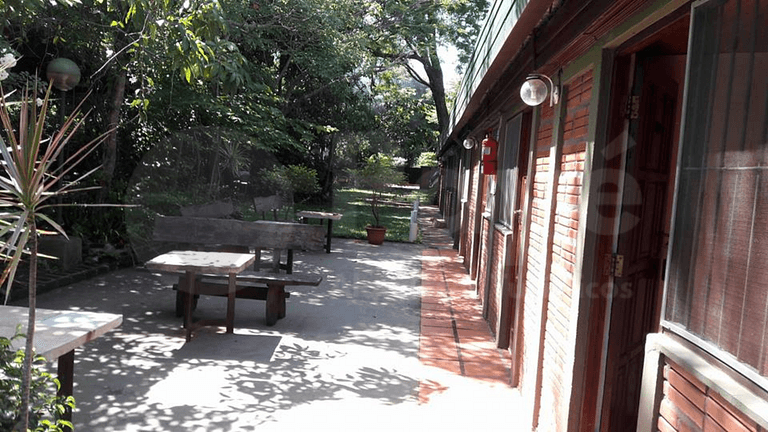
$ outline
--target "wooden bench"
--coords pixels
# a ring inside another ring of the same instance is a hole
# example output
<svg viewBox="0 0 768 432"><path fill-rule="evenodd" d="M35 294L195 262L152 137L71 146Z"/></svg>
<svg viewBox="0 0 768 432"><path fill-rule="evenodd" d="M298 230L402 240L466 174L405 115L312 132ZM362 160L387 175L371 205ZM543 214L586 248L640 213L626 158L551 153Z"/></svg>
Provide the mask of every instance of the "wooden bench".
<svg viewBox="0 0 768 432"><path fill-rule="evenodd" d="M267 325L274 325L277 319L285 317L285 299L291 296L285 290L285 286L318 286L321 282L323 277L311 275L293 274L293 250L322 250L325 245L325 231L322 226L287 222L265 221L246 221L227 219L163 216L156 216L155 221L153 239L160 242L172 242L194 250L247 251L255 253L254 271L242 272L237 278L236 298L266 300L266 317ZM201 295L227 296L227 280L225 276L203 275L195 279L194 299ZM186 287L185 275L181 275L177 284L176 309L177 316L182 316L187 293L177 287ZM262 250L273 250L273 262L267 265L272 272L258 271L264 266L260 263ZM288 250L286 264L281 263L281 250ZM285 269L285 274L278 272Z"/></svg>
<svg viewBox="0 0 768 432"><path fill-rule="evenodd" d="M309 219L319 219L322 226L323 220L327 220L327 225L326 244L325 248L327 253L330 253L331 249L331 244L333 225L333 221L337 221L341 219L343 215L339 213L312 211L302 211L295 213L301 223L308 223Z"/></svg>
<svg viewBox="0 0 768 432"><path fill-rule="evenodd" d="M284 270L290 274L292 270L293 250L323 250L325 243L325 230L320 226L289 222L267 221L245 221L229 219L165 216L156 216L154 226L153 237L154 241L185 244L187 248L201 250L215 250L239 252L247 252L253 250L257 259L253 269L257 271L266 266L260 261L262 250L273 250L273 262L271 267L273 271ZM287 263L281 263L281 252L287 250Z"/></svg>
<svg viewBox="0 0 768 432"><path fill-rule="evenodd" d="M263 219L266 219L266 213L271 212L275 221L279 220L278 213L284 208L289 207L292 203L285 201L280 195L276 194L275 195L263 197L253 197L254 210L257 214L261 213ZM285 219L287 219L286 215Z"/></svg>
<svg viewBox="0 0 768 432"><path fill-rule="evenodd" d="M284 318L286 313L286 299L290 297L290 293L285 290L285 286L318 286L322 281L323 277L318 275L282 274L276 273L247 271L240 273L237 277L236 298L260 300L266 301L266 324L270 326L274 325L278 319ZM195 296L204 295L227 297L228 291L228 280L226 275L203 275L195 279ZM176 309L176 316L184 316L184 306L188 293L178 290L179 286L187 286L186 275L180 275L178 284L173 287L177 290ZM196 305L196 298L194 298L192 310Z"/></svg>

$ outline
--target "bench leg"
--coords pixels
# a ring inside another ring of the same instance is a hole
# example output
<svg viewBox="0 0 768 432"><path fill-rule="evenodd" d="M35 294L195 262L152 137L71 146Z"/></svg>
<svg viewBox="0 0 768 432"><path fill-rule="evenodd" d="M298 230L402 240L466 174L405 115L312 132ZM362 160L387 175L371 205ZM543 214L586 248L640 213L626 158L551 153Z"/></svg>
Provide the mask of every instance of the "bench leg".
<svg viewBox="0 0 768 432"><path fill-rule="evenodd" d="M182 290L177 290L176 295L176 300L175 313L177 317L183 317L184 313L187 295L186 293L181 291ZM199 295L195 295L193 298L192 308L193 312L196 309L199 297Z"/></svg>
<svg viewBox="0 0 768 432"><path fill-rule="evenodd" d="M273 249L273 272L276 273L280 273L280 269L281 255L282 250L280 249Z"/></svg>
<svg viewBox="0 0 768 432"><path fill-rule="evenodd" d="M292 270L293 262L294 258L293 249L288 249L287 251L286 272L288 274L292 274Z"/></svg>
<svg viewBox="0 0 768 432"><path fill-rule="evenodd" d="M180 289L176 291L175 313L176 317L183 317L184 315L184 306L186 298L186 297L183 292L182 293Z"/></svg>
<svg viewBox="0 0 768 432"><path fill-rule="evenodd" d="M236 282L236 273L230 273L228 279L228 300L227 304L226 327L226 333L233 333L234 324L235 306Z"/></svg>
<svg viewBox="0 0 768 432"><path fill-rule="evenodd" d="M279 309L278 318L281 319L285 317L286 315L286 298L285 287L281 287L279 293L280 291L280 298Z"/></svg>
<svg viewBox="0 0 768 432"><path fill-rule="evenodd" d="M260 271L261 265L261 249L256 248L258 249L255 249L255 260L253 266L253 270L257 272Z"/></svg>
<svg viewBox="0 0 768 432"><path fill-rule="evenodd" d="M285 290L284 286L280 286L268 285L266 304L266 326L273 326L277 321L277 320L285 317Z"/></svg>
<svg viewBox="0 0 768 432"><path fill-rule="evenodd" d="M74 355L75 357L75 351L74 349L58 358L58 370L57 372L60 385L56 396L63 397L73 396ZM63 420L72 421L72 411L68 406L62 416ZM64 428L64 431L71 432L71 428Z"/></svg>
<svg viewBox="0 0 768 432"><path fill-rule="evenodd" d="M195 277L195 273L190 271L186 271L187 286L186 299L185 303L184 320L184 326L186 330L186 341L189 342L192 336L192 315L194 296Z"/></svg>
<svg viewBox="0 0 768 432"><path fill-rule="evenodd" d="M327 228L326 243L325 250L326 248L326 253L330 253L331 251L331 244L332 234L333 220L328 218L327 223Z"/></svg>

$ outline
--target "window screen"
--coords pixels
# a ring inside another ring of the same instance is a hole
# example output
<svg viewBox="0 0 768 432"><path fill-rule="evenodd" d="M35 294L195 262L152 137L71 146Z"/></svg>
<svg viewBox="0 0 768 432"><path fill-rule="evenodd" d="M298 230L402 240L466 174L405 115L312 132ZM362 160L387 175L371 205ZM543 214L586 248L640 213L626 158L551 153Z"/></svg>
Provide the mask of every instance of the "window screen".
<svg viewBox="0 0 768 432"><path fill-rule="evenodd" d="M694 8L688 64L686 103L684 114L673 237L669 257L670 261L665 314L665 320L683 327L687 332L711 343L764 376L768 376L768 72L768 2L756 0L710 1Z"/></svg>
<svg viewBox="0 0 768 432"><path fill-rule="evenodd" d="M522 114L514 117L507 122L505 126L503 148L501 149L502 157L499 167L500 179L498 187L500 195L499 222L508 227L512 227L514 213L516 185L515 182L517 175L520 142L521 134Z"/></svg>

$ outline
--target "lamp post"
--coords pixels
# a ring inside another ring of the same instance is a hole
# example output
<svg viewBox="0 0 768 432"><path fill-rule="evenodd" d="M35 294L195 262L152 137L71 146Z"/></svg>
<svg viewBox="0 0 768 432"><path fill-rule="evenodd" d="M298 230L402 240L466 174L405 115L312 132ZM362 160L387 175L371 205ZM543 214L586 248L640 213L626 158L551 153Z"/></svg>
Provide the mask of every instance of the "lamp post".
<svg viewBox="0 0 768 432"><path fill-rule="evenodd" d="M46 75L48 79L56 89L60 91L61 103L60 109L61 113L62 125L66 117L66 107L65 92L74 88L79 82L81 77L81 73L76 63L69 59L61 57L52 60L48 65L46 71Z"/></svg>
<svg viewBox="0 0 768 432"><path fill-rule="evenodd" d="M66 100L65 93L75 87L79 82L81 77L81 73L79 68L75 62L67 58L59 57L50 61L46 70L46 75L48 79L56 89L60 91L60 104L59 108L61 112L60 116L62 125L66 122ZM62 221L60 207L56 206L56 219L60 224ZM61 157L66 160L66 147ZM62 199L59 196L58 200Z"/></svg>
<svg viewBox="0 0 768 432"><path fill-rule="evenodd" d="M71 60L66 58L56 58L49 63L46 70L47 78L52 82L54 87L59 90L64 92L73 89L79 82L81 77L81 73L78 66Z"/></svg>

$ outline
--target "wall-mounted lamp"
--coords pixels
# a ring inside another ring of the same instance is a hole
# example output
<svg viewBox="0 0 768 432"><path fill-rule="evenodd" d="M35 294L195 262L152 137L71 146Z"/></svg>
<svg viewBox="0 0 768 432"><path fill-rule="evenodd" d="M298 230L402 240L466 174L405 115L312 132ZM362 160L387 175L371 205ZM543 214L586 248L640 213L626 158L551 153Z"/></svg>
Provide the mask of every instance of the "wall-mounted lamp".
<svg viewBox="0 0 768 432"><path fill-rule="evenodd" d="M552 80L548 76L541 74L529 74L526 80L522 85L520 91L520 95L523 102L530 106L537 106L544 102L547 97L550 88L551 88L550 105L551 106L558 104L560 94L559 85L555 85ZM547 83L549 83L549 88L547 87Z"/></svg>
<svg viewBox="0 0 768 432"><path fill-rule="evenodd" d="M469 150L473 149L476 144L476 140L474 138L468 137L462 143L463 147L468 150Z"/></svg>

